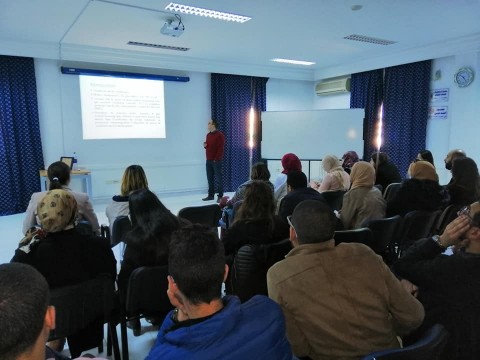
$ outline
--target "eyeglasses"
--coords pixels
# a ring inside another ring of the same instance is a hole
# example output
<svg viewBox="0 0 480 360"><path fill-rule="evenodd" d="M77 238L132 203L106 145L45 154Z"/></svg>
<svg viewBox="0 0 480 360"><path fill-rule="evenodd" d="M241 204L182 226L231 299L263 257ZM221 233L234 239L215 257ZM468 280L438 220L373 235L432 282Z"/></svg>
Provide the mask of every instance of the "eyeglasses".
<svg viewBox="0 0 480 360"><path fill-rule="evenodd" d="M296 232L294 225L293 226L291 219L292 221L292 216L290 215L288 216L287 217L287 221L290 227Z"/></svg>

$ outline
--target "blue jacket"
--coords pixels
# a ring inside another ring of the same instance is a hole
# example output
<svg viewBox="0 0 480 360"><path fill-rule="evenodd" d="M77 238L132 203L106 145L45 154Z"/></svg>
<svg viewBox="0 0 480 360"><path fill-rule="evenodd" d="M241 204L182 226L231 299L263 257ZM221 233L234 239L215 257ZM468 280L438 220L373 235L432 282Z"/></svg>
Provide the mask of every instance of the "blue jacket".
<svg viewBox="0 0 480 360"><path fill-rule="evenodd" d="M225 306L222 310L210 318L199 323L186 327L181 327L172 331L167 331L175 324L171 318L171 313L168 314L159 331L157 339L146 360L169 359L209 360L218 359L241 360L257 358L264 360L273 360L292 359L292 353L285 334L285 326L283 314L279 306L267 297L259 295L242 304L238 298L233 296L227 296L223 299Z"/></svg>

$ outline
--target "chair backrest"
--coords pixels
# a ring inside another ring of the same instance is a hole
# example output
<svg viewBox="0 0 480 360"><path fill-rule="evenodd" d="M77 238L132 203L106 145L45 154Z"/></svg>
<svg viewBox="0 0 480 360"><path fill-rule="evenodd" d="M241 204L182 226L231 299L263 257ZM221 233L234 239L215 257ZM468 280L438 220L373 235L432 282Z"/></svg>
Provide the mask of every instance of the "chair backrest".
<svg viewBox="0 0 480 360"><path fill-rule="evenodd" d="M84 282L51 290L50 304L55 306L56 316L56 328L51 332L50 339L66 337L72 335L85 328L100 317L107 321L114 307L114 282L109 276L101 274L95 278Z"/></svg>
<svg viewBox="0 0 480 360"><path fill-rule="evenodd" d="M124 216L119 216L115 219L113 224L112 226L110 238L111 244L112 247L118 244L123 241L124 241L125 234L132 229L132 225L128 216L122 215Z"/></svg>
<svg viewBox="0 0 480 360"><path fill-rule="evenodd" d="M398 240L398 235L401 225L403 218L399 215L394 216L394 217L372 220L364 224L364 226L369 228L372 231L373 235L372 249L378 254L383 255L391 245L393 246Z"/></svg>
<svg viewBox="0 0 480 360"><path fill-rule="evenodd" d="M268 269L276 262L282 260L292 247L289 239L285 239L279 242L271 244L253 245L243 245L236 253L230 276L230 285L233 294L238 296L243 303L255 295L268 295L266 277Z"/></svg>
<svg viewBox="0 0 480 360"><path fill-rule="evenodd" d="M368 228L362 228L350 230L335 231L334 236L335 244L344 243L362 243L372 248L373 239L373 235L372 231Z"/></svg>
<svg viewBox="0 0 480 360"><path fill-rule="evenodd" d="M448 333L443 326L439 324L435 324L433 327L426 331L422 338L412 345L402 348L385 350L372 353L362 358L362 360L439 360L441 357L443 349L444 349L448 339Z"/></svg>
<svg viewBox="0 0 480 360"><path fill-rule="evenodd" d="M125 309L126 315L136 317L142 315L142 316L163 317L173 308L167 295L168 283L167 279L168 273L168 266L143 266L134 270L130 276L125 303Z"/></svg>
<svg viewBox="0 0 480 360"><path fill-rule="evenodd" d="M333 210L340 210L342 206L343 202L343 197L346 192L346 191L341 190L339 191L328 191L322 192L322 195L326 201L330 206Z"/></svg>
<svg viewBox="0 0 480 360"><path fill-rule="evenodd" d="M442 211L440 210L433 211L415 210L405 214L402 225L400 241L399 242L400 250L404 250L414 243L417 240L428 237L433 232L436 222Z"/></svg>
<svg viewBox="0 0 480 360"><path fill-rule="evenodd" d="M446 226L457 217L457 212L464 206L462 205L451 204L445 208L439 217L437 221L434 229L434 233L438 234L442 234L445 229Z"/></svg>
<svg viewBox="0 0 480 360"><path fill-rule="evenodd" d="M384 191L383 196L386 201L387 201L394 197L398 191L402 184L400 183L392 183L388 185Z"/></svg>
<svg viewBox="0 0 480 360"><path fill-rule="evenodd" d="M209 205L200 206L192 207L186 207L182 209L178 212L178 216L194 223L199 223L211 227L218 227L218 223L222 213L220 206L216 204L211 204Z"/></svg>

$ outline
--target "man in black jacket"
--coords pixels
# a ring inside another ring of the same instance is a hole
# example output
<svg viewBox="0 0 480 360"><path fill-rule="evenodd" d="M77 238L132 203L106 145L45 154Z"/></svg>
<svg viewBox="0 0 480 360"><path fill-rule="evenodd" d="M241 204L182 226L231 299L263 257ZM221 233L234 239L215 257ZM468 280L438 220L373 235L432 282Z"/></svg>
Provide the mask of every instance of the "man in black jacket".
<svg viewBox="0 0 480 360"><path fill-rule="evenodd" d="M424 331L436 323L443 324L449 333L449 340L442 358L451 360L462 359L480 359L480 205L478 201L459 210L459 217L452 221L441 235L435 235L430 238L417 241L394 266L395 272L401 277L418 286L418 298L424 305L426 314L424 322L420 330ZM455 253L450 256L441 254L450 246L455 246Z"/></svg>

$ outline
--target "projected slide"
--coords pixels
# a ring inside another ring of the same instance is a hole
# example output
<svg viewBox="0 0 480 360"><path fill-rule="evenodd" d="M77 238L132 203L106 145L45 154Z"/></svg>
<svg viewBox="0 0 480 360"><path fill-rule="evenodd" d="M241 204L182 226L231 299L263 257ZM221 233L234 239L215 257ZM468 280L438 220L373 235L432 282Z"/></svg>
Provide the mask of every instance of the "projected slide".
<svg viewBox="0 0 480 360"><path fill-rule="evenodd" d="M118 139L141 138L166 138L165 123L164 82L160 80L153 80L95 76L79 75L80 84L83 139Z"/></svg>

